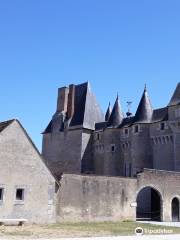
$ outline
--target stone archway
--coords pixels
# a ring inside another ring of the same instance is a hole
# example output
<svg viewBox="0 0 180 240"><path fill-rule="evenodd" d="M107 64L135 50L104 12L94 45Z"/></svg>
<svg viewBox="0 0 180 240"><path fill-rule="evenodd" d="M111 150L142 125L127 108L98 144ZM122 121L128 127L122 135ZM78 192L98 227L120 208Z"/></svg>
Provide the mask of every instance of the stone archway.
<svg viewBox="0 0 180 240"><path fill-rule="evenodd" d="M180 211L179 207L180 209L179 199L176 197L175 196L172 200L171 204L172 214L172 221L175 222L179 222L180 220Z"/></svg>
<svg viewBox="0 0 180 240"><path fill-rule="evenodd" d="M159 192L159 191L152 187L148 186L147 186L143 188L138 192L136 202L137 202L136 215L136 220L147 221L161 221L162 219L162 198L160 193Z"/></svg>

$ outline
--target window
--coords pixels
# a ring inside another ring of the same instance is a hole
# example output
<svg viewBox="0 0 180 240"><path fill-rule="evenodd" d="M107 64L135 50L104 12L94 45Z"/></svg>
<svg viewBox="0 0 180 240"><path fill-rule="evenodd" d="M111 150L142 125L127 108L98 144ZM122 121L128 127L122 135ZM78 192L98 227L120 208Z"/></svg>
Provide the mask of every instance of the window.
<svg viewBox="0 0 180 240"><path fill-rule="evenodd" d="M101 134L97 133L97 140L100 140L100 135Z"/></svg>
<svg viewBox="0 0 180 240"><path fill-rule="evenodd" d="M24 189L20 188L16 189L16 200L19 201L23 201L24 199Z"/></svg>
<svg viewBox="0 0 180 240"><path fill-rule="evenodd" d="M0 201L3 201L4 189L2 188L0 188Z"/></svg>
<svg viewBox="0 0 180 240"><path fill-rule="evenodd" d="M111 152L115 152L115 145L111 145Z"/></svg>
<svg viewBox="0 0 180 240"><path fill-rule="evenodd" d="M124 134L127 135L129 134L129 129L127 128L124 129Z"/></svg>
<svg viewBox="0 0 180 240"><path fill-rule="evenodd" d="M134 132L137 133L139 132L139 126L137 124L134 128Z"/></svg>
<svg viewBox="0 0 180 240"><path fill-rule="evenodd" d="M165 123L164 122L160 124L160 130L165 130Z"/></svg>

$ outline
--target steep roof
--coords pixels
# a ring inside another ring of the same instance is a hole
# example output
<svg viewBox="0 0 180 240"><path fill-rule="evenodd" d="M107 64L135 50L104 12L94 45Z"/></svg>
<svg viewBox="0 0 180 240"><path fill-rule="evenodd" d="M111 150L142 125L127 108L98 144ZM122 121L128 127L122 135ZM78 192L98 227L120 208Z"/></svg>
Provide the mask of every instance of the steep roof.
<svg viewBox="0 0 180 240"><path fill-rule="evenodd" d="M46 128L42 133L42 134L51 133L52 127L52 120L51 120Z"/></svg>
<svg viewBox="0 0 180 240"><path fill-rule="evenodd" d="M134 122L134 116L130 117L124 118L122 122L119 126L119 128L126 127L127 127L131 126Z"/></svg>
<svg viewBox="0 0 180 240"><path fill-rule="evenodd" d="M146 87L145 88L142 96L137 110L135 116L135 122L144 123L146 123L151 122L153 111L152 105L151 104L150 99L147 92Z"/></svg>
<svg viewBox="0 0 180 240"><path fill-rule="evenodd" d="M82 116L83 114L82 122L81 120L81 124L84 128L91 129L95 129L95 123L104 121L104 115L101 109L99 104L98 104L95 96L91 90L89 82L88 82L86 83L85 84L85 88L84 93L85 91L84 101L83 99L84 105L82 106L81 104L75 105L75 114L79 115L79 112L81 108L83 109ZM74 126L78 125L76 122L75 123L71 123L70 126ZM78 86L77 87L78 89Z"/></svg>
<svg viewBox="0 0 180 240"><path fill-rule="evenodd" d="M178 83L173 95L168 105L169 106L171 106L176 105L180 103L180 83Z"/></svg>
<svg viewBox="0 0 180 240"><path fill-rule="evenodd" d="M96 100L95 96L91 91L89 82L85 82L87 83L80 84L75 86L74 108L74 113L71 120L68 127L72 127L81 126L85 128L92 129L96 128L95 127L95 123L104 121L104 116L102 111ZM43 133L43 134L52 132L52 121L54 120L51 120Z"/></svg>
<svg viewBox="0 0 180 240"><path fill-rule="evenodd" d="M79 85L77 85L75 87L75 91L74 108L74 114L71 120L70 125L71 126L82 125L84 121L84 115L86 102L86 98L87 92L88 84L87 82Z"/></svg>
<svg viewBox="0 0 180 240"><path fill-rule="evenodd" d="M117 96L113 109L108 122L108 126L118 127L121 123L123 119L123 114L121 110L121 107L119 101L119 97Z"/></svg>
<svg viewBox="0 0 180 240"><path fill-rule="evenodd" d="M101 130L106 128L107 126L107 122L98 122L100 123L96 123L95 126L95 130Z"/></svg>
<svg viewBox="0 0 180 240"><path fill-rule="evenodd" d="M0 132L1 132L7 127L14 121L16 120L14 119L6 121L3 122L0 122Z"/></svg>
<svg viewBox="0 0 180 240"><path fill-rule="evenodd" d="M110 116L112 111L111 106L109 101L109 103L108 108L105 115L105 121L109 121Z"/></svg>
<svg viewBox="0 0 180 240"><path fill-rule="evenodd" d="M168 120L168 108L166 107L164 108L156 109L153 111L152 122L155 122Z"/></svg>

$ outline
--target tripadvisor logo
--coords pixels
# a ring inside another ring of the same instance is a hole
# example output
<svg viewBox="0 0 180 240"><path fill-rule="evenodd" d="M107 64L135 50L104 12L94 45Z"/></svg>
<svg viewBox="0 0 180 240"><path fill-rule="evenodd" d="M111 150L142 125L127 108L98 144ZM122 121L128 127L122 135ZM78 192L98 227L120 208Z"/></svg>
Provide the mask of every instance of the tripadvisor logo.
<svg viewBox="0 0 180 240"><path fill-rule="evenodd" d="M143 228L139 227L138 226L135 230L135 234L139 236L143 235L144 231L143 232Z"/></svg>

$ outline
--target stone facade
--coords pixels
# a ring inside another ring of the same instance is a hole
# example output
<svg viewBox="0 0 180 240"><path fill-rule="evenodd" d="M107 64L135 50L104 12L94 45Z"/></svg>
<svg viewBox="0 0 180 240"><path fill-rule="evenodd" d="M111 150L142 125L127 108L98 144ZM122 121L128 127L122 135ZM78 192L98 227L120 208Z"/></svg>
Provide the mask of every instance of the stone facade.
<svg viewBox="0 0 180 240"><path fill-rule="evenodd" d="M118 96L111 112L110 105L106 114L106 119L102 116L101 111L93 96L90 89L89 84L82 84L74 87L74 99L72 102L72 94L68 95L68 89L72 86L61 88L66 90L66 97L59 93L57 104L57 110L50 123L44 132L43 137L43 149L42 154L47 164L54 174L59 178L62 173L91 173L99 175L122 176L134 176L145 168L175 171L180 171L180 156L179 152L180 140L180 106L179 108L180 98L179 94L180 83L177 88L168 106L164 108L153 110L146 88L145 89L135 115L133 116L129 111L126 118L123 115ZM70 119L66 111L68 107L74 111ZM79 91L82 92L80 96Z"/></svg>
<svg viewBox="0 0 180 240"><path fill-rule="evenodd" d="M160 213L161 221L172 221L172 200L176 197L180 200L180 173L161 170L145 169L143 172L138 174L136 178L120 177L94 176L90 175L64 174L60 182L61 184L58 197L59 201L58 214L58 221L111 221L136 220L136 203L138 195L141 191L147 187L157 190L161 200L160 207ZM148 205L148 192L144 190L144 200Z"/></svg>
<svg viewBox="0 0 180 240"><path fill-rule="evenodd" d="M56 222L56 203L55 182L54 178L47 168L42 160L41 156L33 144L25 131L21 125L16 119L8 122L0 124L0 126L7 125L0 133L0 187L1 191L0 208L0 218L11 219L23 218L28 220L28 223L51 223Z"/></svg>
<svg viewBox="0 0 180 240"><path fill-rule="evenodd" d="M112 221L148 219L162 221L180 221L180 87L179 83L170 102L167 107L153 110L146 88L145 89L134 117L128 110L127 117L124 117L119 101L119 96L117 96L113 109L109 105L105 118L90 88L89 82L79 85L60 88L58 92L57 109L43 134L42 157L17 119L0 123L0 218L25 218L30 223L52 223L58 221Z"/></svg>
<svg viewBox="0 0 180 240"><path fill-rule="evenodd" d="M45 162L54 175L59 179L62 173L67 172L75 173L79 173L83 172L85 167L87 173L88 172L93 171L92 156L92 131L95 127L95 122L103 121L103 114L99 107L93 94L90 89L89 83L84 83L73 87L74 92L69 94L70 89L73 89L71 84L68 89L67 87L60 88L58 92L57 109L51 121L46 129L43 134L42 154L44 158ZM74 111L70 115L68 112L68 108Z"/></svg>
<svg viewBox="0 0 180 240"><path fill-rule="evenodd" d="M42 154L46 164L52 172L60 181L61 186L59 190L58 199L58 218L60 221L65 220L71 220L75 218L78 220L112 220L144 218L156 219L166 221L172 220L171 208L173 194L179 199L179 190L180 150L180 84L178 84L170 102L165 108L157 109L153 110L150 99L148 95L146 87L145 88L135 115L133 116L129 110L124 118L118 95L112 110L110 104L104 118L100 108L96 101L88 83L78 85L60 88L58 95L57 109L50 122L43 134L43 139ZM168 185L164 186L164 181L168 182ZM131 204L135 206L137 202L137 207L132 207ZM89 176L85 176L81 174L89 174Z"/></svg>

